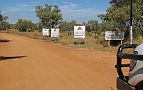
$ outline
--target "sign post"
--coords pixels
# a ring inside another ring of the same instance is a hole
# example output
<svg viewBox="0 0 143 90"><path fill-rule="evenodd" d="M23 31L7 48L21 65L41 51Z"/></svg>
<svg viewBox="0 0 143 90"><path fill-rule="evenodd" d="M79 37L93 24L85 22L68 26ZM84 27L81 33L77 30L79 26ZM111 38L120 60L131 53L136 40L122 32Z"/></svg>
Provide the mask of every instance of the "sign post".
<svg viewBox="0 0 143 90"><path fill-rule="evenodd" d="M121 45L123 45L123 41L121 39Z"/></svg>
<svg viewBox="0 0 143 90"><path fill-rule="evenodd" d="M133 1L131 0L131 4L130 11L131 9L130 14L130 44L133 44L133 10L132 12L133 6Z"/></svg>

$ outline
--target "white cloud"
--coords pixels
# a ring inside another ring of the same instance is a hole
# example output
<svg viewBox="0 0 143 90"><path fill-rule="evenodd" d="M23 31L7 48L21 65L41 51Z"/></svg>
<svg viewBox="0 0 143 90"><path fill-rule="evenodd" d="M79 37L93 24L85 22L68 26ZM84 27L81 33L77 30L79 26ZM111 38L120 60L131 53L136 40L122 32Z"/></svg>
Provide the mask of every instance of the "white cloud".
<svg viewBox="0 0 143 90"><path fill-rule="evenodd" d="M64 2L64 5L60 6L60 9L63 11L70 10L74 9L78 7L78 5L71 2L70 3L66 2Z"/></svg>
<svg viewBox="0 0 143 90"><path fill-rule="evenodd" d="M9 14L11 13L20 12L22 11L23 12L29 12L34 11L35 7L34 9L34 5L32 5L25 3L17 3L19 4L15 4L17 5L13 7L8 7L4 9L3 8L3 13L6 14L10 13Z"/></svg>
<svg viewBox="0 0 143 90"><path fill-rule="evenodd" d="M69 3L65 2L65 4L61 6L60 7L60 8L62 11L64 19L69 21L73 19L74 19L78 20L76 21L80 23L83 22L85 22L91 19L95 19L100 20L96 17L100 14L102 14L106 12L107 11L96 9L98 8L82 8L77 4L73 3Z"/></svg>

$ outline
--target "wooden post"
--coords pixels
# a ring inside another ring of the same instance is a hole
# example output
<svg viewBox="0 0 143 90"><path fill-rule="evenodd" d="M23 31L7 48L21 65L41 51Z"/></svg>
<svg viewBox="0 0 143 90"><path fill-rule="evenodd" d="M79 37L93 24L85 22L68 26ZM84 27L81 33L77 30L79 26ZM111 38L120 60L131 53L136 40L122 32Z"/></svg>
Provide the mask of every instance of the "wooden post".
<svg viewBox="0 0 143 90"><path fill-rule="evenodd" d="M121 39L121 45L123 45L123 41Z"/></svg>
<svg viewBox="0 0 143 90"><path fill-rule="evenodd" d="M108 40L108 47L110 47L110 40Z"/></svg>
<svg viewBox="0 0 143 90"><path fill-rule="evenodd" d="M84 45L86 45L86 39L84 39Z"/></svg>

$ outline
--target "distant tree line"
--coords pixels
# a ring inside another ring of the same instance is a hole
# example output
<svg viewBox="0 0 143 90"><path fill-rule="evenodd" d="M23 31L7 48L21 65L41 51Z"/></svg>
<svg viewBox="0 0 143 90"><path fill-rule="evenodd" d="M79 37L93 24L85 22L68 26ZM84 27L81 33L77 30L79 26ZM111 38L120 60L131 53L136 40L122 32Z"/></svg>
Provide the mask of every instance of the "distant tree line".
<svg viewBox="0 0 143 90"><path fill-rule="evenodd" d="M27 31L27 32L34 29L35 25L33 24L31 20L18 19L17 23L16 24L16 28L20 31Z"/></svg>

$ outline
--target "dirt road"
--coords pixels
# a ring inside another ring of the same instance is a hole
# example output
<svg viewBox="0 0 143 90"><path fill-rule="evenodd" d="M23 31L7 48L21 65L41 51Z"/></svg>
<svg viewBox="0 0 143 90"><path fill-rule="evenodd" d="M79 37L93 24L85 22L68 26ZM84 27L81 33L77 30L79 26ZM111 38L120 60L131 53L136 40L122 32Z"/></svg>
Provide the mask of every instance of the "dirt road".
<svg viewBox="0 0 143 90"><path fill-rule="evenodd" d="M76 49L68 48L58 45L53 45L49 44L45 41L32 39L27 37L10 34L8 34L0 33L0 37L1 37L5 39L11 40L10 42L6 42L0 43L0 57L1 55L0 64L0 90L117 90L115 89L116 77L116 72L114 68L116 58L114 53L107 52L103 52L89 49Z"/></svg>

